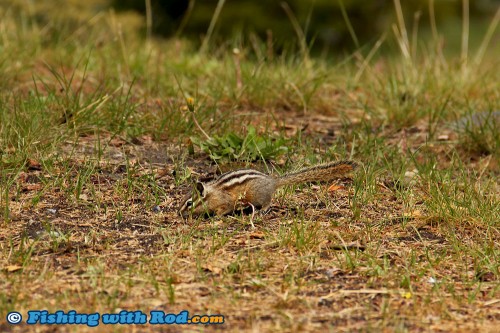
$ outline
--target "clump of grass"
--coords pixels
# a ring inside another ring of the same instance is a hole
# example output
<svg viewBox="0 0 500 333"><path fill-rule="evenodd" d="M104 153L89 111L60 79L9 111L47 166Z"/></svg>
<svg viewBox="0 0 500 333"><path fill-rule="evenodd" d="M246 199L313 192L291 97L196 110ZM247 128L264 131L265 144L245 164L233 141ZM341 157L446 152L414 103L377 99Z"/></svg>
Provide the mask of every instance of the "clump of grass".
<svg viewBox="0 0 500 333"><path fill-rule="evenodd" d="M211 159L218 162L237 161L248 161L267 160L274 159L288 152L288 147L286 146L287 140L282 137L273 138L262 136L257 134L256 129L252 126L248 126L246 136L240 136L234 132L230 132L220 136L214 136L207 139L202 139L192 136L191 141L203 151L208 154Z"/></svg>
<svg viewBox="0 0 500 333"><path fill-rule="evenodd" d="M478 112L471 113L452 123L451 127L458 133L461 147L470 152L488 155L490 154L500 159L500 111L492 111Z"/></svg>
<svg viewBox="0 0 500 333"><path fill-rule="evenodd" d="M285 138L281 137L274 138L266 137L257 134L255 127L248 125L246 129L246 136L241 136L234 132L227 132L223 135L215 135L211 136L202 128L197 119L195 100L186 96L176 77L179 87L186 100L187 105L183 110L188 110L197 129L203 136L203 139L196 136L190 136L191 142L203 151L208 154L210 158L216 162L270 160L288 152Z"/></svg>
<svg viewBox="0 0 500 333"><path fill-rule="evenodd" d="M418 165L419 173L424 181L421 185L424 189L426 206L434 217L439 221L445 221L455 223L467 222L479 226L488 226L497 227L500 220L500 203L495 194L497 184L492 180L485 179L483 182L476 171L467 171L463 168L454 168L458 173L450 171L450 169L444 170L436 169L432 162L428 161L429 162Z"/></svg>

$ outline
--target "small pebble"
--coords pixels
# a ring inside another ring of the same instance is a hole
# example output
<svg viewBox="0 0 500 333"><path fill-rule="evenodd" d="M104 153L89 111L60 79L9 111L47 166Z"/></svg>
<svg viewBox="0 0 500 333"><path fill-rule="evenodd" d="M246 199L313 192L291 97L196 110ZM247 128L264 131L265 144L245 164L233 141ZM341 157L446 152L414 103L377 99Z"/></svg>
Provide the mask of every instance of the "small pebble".
<svg viewBox="0 0 500 333"><path fill-rule="evenodd" d="M47 232L48 235L53 238L59 238L64 236L64 235L57 231L51 231Z"/></svg>
<svg viewBox="0 0 500 333"><path fill-rule="evenodd" d="M406 171L404 177L403 182L405 186L412 186L416 184L417 180L418 172L417 170L412 170L414 171Z"/></svg>
<svg viewBox="0 0 500 333"><path fill-rule="evenodd" d="M53 209L49 208L51 209L47 209L47 212L54 215L57 213L57 209Z"/></svg>
<svg viewBox="0 0 500 333"><path fill-rule="evenodd" d="M326 276L330 279L334 278L336 274L338 274L339 269L335 268L336 269L328 269L324 271L326 272L324 272Z"/></svg>
<svg viewBox="0 0 500 333"><path fill-rule="evenodd" d="M438 141L445 141L449 140L449 136L447 135L439 135L438 137Z"/></svg>
<svg viewBox="0 0 500 333"><path fill-rule="evenodd" d="M489 128L498 128L500 125L500 109L495 111L475 112L476 113L469 114L461 118L454 122L449 123L448 126L458 132L465 132L469 131L474 130L474 131L483 129L486 126L492 126Z"/></svg>
<svg viewBox="0 0 500 333"><path fill-rule="evenodd" d="M151 212L157 213L161 212L161 207L157 205L156 205L154 206L153 206L151 210L153 211Z"/></svg>

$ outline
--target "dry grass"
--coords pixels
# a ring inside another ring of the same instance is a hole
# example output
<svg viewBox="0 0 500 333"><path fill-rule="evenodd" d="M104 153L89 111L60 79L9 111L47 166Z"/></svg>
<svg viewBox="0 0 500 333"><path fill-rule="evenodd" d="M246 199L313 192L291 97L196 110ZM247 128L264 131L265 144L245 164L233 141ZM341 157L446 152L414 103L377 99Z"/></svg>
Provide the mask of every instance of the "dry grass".
<svg viewBox="0 0 500 333"><path fill-rule="evenodd" d="M128 310L179 312L186 309L192 314L224 314L225 325L182 328L195 331L415 331L493 332L500 324L500 200L499 168L500 146L494 122L460 133L446 125L464 115L499 110L499 64L492 46L482 62L462 67L428 53L417 59L379 59L372 63L358 55L340 67L320 60L283 59L255 61L251 49L241 48L246 57L235 63L233 54L221 48L212 55L198 54L184 41L146 41L127 30L118 30L125 18L102 12L82 28L67 27L55 37L53 31L31 29L35 18L21 11L28 25L17 25L15 19L0 22L1 27L18 27L17 37L1 28L5 48L19 58L0 56L0 163L1 212L0 251L0 332L150 331L151 325L105 327L8 325L3 319L10 310L25 314L32 309L111 313ZM323 160L332 160L350 157L363 163L359 171L328 191L329 183L280 190L268 215L257 215L252 229L248 215L184 221L175 212L180 199L189 188L190 178L207 178L218 172L249 164L260 169L286 170ZM228 130L242 131L248 123L255 125L262 136L284 137L289 143L289 153L269 163L241 161L215 165L201 152L190 153L189 136L198 135L174 75L187 94L197 100L197 118L206 132L223 134ZM158 331L177 331L181 328L163 326ZM19 41L30 42L22 53Z"/></svg>

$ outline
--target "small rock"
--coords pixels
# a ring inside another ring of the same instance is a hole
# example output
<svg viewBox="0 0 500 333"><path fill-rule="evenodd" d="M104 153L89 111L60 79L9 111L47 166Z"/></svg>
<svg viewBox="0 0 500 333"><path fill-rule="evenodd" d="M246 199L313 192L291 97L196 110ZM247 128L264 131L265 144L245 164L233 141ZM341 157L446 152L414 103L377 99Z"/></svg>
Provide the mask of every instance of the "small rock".
<svg viewBox="0 0 500 333"><path fill-rule="evenodd" d="M64 235L57 231L51 231L47 232L48 235L53 238L59 238L64 237Z"/></svg>
<svg viewBox="0 0 500 333"><path fill-rule="evenodd" d="M47 236L49 234L44 230L37 230L39 231L35 231L34 236L34 238L38 238L36 239L42 238Z"/></svg>
<svg viewBox="0 0 500 333"><path fill-rule="evenodd" d="M412 179L418 174L418 171L414 170L415 171L406 171L405 174L405 178Z"/></svg>
<svg viewBox="0 0 500 333"><path fill-rule="evenodd" d="M477 130L482 128L486 126L492 126L492 128L497 128L500 124L500 109L495 111L489 111L472 113L465 116L461 118L454 122L449 123L448 127L458 132L465 132L473 130Z"/></svg>
<svg viewBox="0 0 500 333"><path fill-rule="evenodd" d="M151 210L153 213L157 213L161 212L161 207L157 205L153 206Z"/></svg>
<svg viewBox="0 0 500 333"><path fill-rule="evenodd" d="M47 212L50 214L55 215L57 213L57 209L54 209L51 208L47 209Z"/></svg>
<svg viewBox="0 0 500 333"><path fill-rule="evenodd" d="M324 273L329 279L331 279L335 277L339 273L340 269L336 268L331 268L333 269L326 269Z"/></svg>
<svg viewBox="0 0 500 333"><path fill-rule="evenodd" d="M321 298L318 302L318 306L324 306L329 307L333 304L334 300L324 299L326 298Z"/></svg>
<svg viewBox="0 0 500 333"><path fill-rule="evenodd" d="M439 135L438 137L438 141L447 141L449 140L449 136L447 135Z"/></svg>
<svg viewBox="0 0 500 333"><path fill-rule="evenodd" d="M416 170L412 170L414 171L406 171L404 177L403 182L405 186L414 186L417 180L418 171Z"/></svg>

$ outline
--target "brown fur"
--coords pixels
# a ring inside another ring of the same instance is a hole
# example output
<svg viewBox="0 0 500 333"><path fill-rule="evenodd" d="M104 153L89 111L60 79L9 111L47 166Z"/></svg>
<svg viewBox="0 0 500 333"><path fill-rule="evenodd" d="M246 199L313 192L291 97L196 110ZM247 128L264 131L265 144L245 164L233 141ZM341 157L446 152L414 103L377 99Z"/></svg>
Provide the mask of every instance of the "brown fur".
<svg viewBox="0 0 500 333"><path fill-rule="evenodd" d="M352 161L342 161L319 165L312 167L303 169L293 173L286 174L280 177L275 177L250 169L237 170L223 174L216 179L208 183L204 184L198 183L196 188L184 201L179 211L184 217L190 212L195 216L207 213L214 213L218 215L225 215L231 213L239 207L252 205L258 209L266 209L270 206L273 195L278 187L309 182L322 181L328 181L350 172L356 168L357 163ZM191 198L193 206L189 207L186 204Z"/></svg>
<svg viewBox="0 0 500 333"><path fill-rule="evenodd" d="M357 167L357 163L353 161L339 161L330 163L322 164L308 168L302 169L296 172L283 175L278 179L278 186L282 186L298 184L309 182L324 181L330 181L343 175L353 171Z"/></svg>

